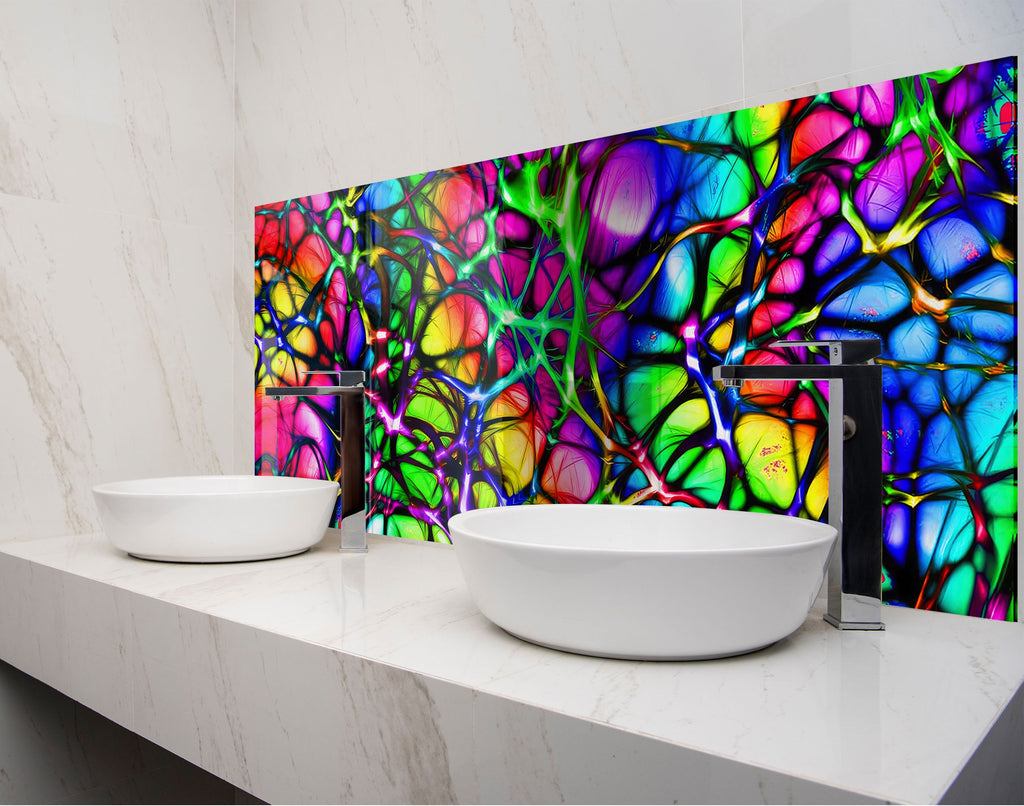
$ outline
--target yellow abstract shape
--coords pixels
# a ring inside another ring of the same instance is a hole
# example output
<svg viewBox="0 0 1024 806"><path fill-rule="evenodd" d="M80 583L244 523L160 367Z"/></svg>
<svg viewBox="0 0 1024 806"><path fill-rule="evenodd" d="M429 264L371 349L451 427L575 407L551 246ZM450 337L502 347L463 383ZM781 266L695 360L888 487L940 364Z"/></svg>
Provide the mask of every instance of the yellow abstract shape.
<svg viewBox="0 0 1024 806"><path fill-rule="evenodd" d="M309 356L314 356L317 351L317 342L315 334L311 328L307 326L298 326L291 329L287 335L287 341L293 347L296 352Z"/></svg>
<svg viewBox="0 0 1024 806"><path fill-rule="evenodd" d="M808 514L815 519L820 519L828 499L829 478L827 462L823 462L819 471L815 475L808 486L805 496L804 506Z"/></svg>
<svg viewBox="0 0 1024 806"><path fill-rule="evenodd" d="M272 307L282 319L292 319L304 305L308 296L308 290L292 276L288 276L275 284L271 291L270 298Z"/></svg>
<svg viewBox="0 0 1024 806"><path fill-rule="evenodd" d="M815 426L804 423L795 423L792 428L795 458L798 473L802 476L806 471L817 430Z"/></svg>
<svg viewBox="0 0 1024 806"><path fill-rule="evenodd" d="M710 346L716 351L720 353L727 351L731 343L734 326L733 320L729 319L722 322L710 335L708 341Z"/></svg>
<svg viewBox="0 0 1024 806"><path fill-rule="evenodd" d="M483 343L487 336L488 322L487 314L481 302L468 294L456 293L441 299L431 312L425 326L420 345L424 353L431 356L445 356L457 350L476 347Z"/></svg>
<svg viewBox="0 0 1024 806"><path fill-rule="evenodd" d="M456 273L450 262L443 255L436 255L433 260L428 263L423 275L422 287L424 295L439 293L449 288L456 279Z"/></svg>
<svg viewBox="0 0 1024 806"><path fill-rule="evenodd" d="M770 186L775 178L779 163L779 145L777 141L771 141L758 146L753 152L753 161L754 167L760 180L765 187Z"/></svg>
<svg viewBox="0 0 1024 806"><path fill-rule="evenodd" d="M823 456L818 458L816 467L808 467L814 442L819 430L816 426L804 423L798 423L793 426L793 434L797 467L800 477L810 479L805 496L805 508L810 516L816 519L820 518L828 498L828 458L827 450Z"/></svg>
<svg viewBox="0 0 1024 806"><path fill-rule="evenodd" d="M745 146L755 146L775 137L790 108L791 102L786 101L778 103L767 104L735 112L737 123L736 130L738 140Z"/></svg>
<svg viewBox="0 0 1024 806"><path fill-rule="evenodd" d="M499 471L505 493L514 494L531 483L536 469L536 461L545 441L545 431L530 414L530 398L525 386L520 383L511 386L503 391L488 408L485 414L486 423L481 439L480 452L482 463L492 470Z"/></svg>
<svg viewBox="0 0 1024 806"><path fill-rule="evenodd" d="M710 411L706 399L702 397L697 397L683 402L675 409L670 417L671 422L677 427L687 432L692 433L710 424L711 420Z"/></svg>
<svg viewBox="0 0 1024 806"><path fill-rule="evenodd" d="M308 364L303 360L296 358L281 350L276 350L271 356L268 351L271 378L285 385L299 385L300 372L308 369ZM267 385L277 385L276 382Z"/></svg>
<svg viewBox="0 0 1024 806"><path fill-rule="evenodd" d="M471 385L476 385L479 381L479 372L481 364L481 355L477 352L468 352L462 355L451 356L443 358L438 362L438 368L443 374Z"/></svg>
<svg viewBox="0 0 1024 806"><path fill-rule="evenodd" d="M481 455L486 458L487 464L499 470L503 488L507 494L512 494L526 487L532 480L536 464L536 453L532 434L529 425L525 423L517 423L494 429L483 441L481 448Z"/></svg>
<svg viewBox="0 0 1024 806"><path fill-rule="evenodd" d="M268 311L262 310L255 315L255 321L256 335L261 338L272 338L276 333L275 325Z"/></svg>
<svg viewBox="0 0 1024 806"><path fill-rule="evenodd" d="M762 501L769 502L781 509L786 509L792 504L799 480L794 453L794 442L790 426L783 421L764 414L753 413L742 416L734 430L737 452L746 470L747 479L753 494Z"/></svg>
<svg viewBox="0 0 1024 806"><path fill-rule="evenodd" d="M472 487L472 491L475 508L478 509L499 506L499 501L496 493L490 485L482 482L475 482Z"/></svg>

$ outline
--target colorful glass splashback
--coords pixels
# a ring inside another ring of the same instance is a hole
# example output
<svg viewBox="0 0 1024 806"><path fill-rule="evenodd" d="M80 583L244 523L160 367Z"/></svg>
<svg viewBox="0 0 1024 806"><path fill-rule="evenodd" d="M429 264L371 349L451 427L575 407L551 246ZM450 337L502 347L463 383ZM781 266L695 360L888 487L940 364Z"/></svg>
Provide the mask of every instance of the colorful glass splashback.
<svg viewBox="0 0 1024 806"><path fill-rule="evenodd" d="M256 386L330 382L305 370L364 369L367 373L367 525L373 532L446 542L448 517L460 510L503 504L582 502L738 508L821 518L827 497L826 387L811 382L752 383L726 390L711 383L711 367L724 362L773 363L819 359L777 341L874 336L882 340L884 375L885 596L890 603L1005 619L1016 618L1016 60L1007 58L260 206L255 216ZM268 399L256 388L257 472L337 477L337 404L328 398Z"/></svg>

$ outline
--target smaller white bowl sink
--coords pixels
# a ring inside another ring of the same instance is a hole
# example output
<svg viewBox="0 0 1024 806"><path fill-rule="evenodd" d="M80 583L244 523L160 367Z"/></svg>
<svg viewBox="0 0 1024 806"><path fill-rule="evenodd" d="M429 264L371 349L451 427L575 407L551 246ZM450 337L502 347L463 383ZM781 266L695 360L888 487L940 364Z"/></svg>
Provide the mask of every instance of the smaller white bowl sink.
<svg viewBox="0 0 1024 806"><path fill-rule="evenodd" d="M780 515L677 507L561 504L516 506L476 510L455 515L449 522L452 542L471 595L484 616L511 634L548 647L587 655L644 660L691 660L732 656L763 648L791 634L803 624L818 593L837 532L826 524Z"/></svg>
<svg viewBox="0 0 1024 806"><path fill-rule="evenodd" d="M190 476L111 482L92 488L105 534L116 547L136 557L154 560L201 563L270 559L301 553L322 539L336 503L339 486L333 481L273 476Z"/></svg>

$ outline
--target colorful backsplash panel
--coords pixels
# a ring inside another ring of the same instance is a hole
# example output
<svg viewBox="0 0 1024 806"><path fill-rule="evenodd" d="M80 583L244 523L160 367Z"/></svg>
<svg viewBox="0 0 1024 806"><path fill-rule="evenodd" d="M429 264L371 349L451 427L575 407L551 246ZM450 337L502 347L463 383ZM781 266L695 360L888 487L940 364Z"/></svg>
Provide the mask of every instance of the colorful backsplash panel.
<svg viewBox="0 0 1024 806"><path fill-rule="evenodd" d="M255 216L257 472L334 477L338 474L336 401L326 398L267 399L258 387L331 382L317 370L360 369L367 371L367 526L376 533L447 542L446 521L457 511L502 504L586 502L750 509L821 519L827 502L826 387L810 382L748 383L734 390L715 387L710 370L722 362L781 363L819 359L779 341L874 336L883 341L884 386L885 595L890 603L1003 619L1016 618L1016 252L1016 60L1007 58L260 206Z"/></svg>

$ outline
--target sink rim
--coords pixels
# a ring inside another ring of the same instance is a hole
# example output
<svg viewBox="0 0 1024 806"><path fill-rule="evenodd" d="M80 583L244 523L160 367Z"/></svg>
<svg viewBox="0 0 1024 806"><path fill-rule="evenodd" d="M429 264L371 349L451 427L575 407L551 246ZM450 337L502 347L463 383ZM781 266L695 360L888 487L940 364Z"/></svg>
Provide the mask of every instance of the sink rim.
<svg viewBox="0 0 1024 806"><path fill-rule="evenodd" d="M473 529L473 521L490 517L495 510L537 509L542 511L554 507L560 508L559 516L603 506L616 511L616 518L629 513L633 506L610 504L553 504L487 507L455 514L449 521L449 529L452 524L472 539L503 546L541 551L650 555L672 555L709 556L751 553L764 554L785 553L830 543L836 539L838 531L829 524L788 515L712 508L643 506L643 509L688 510L694 513L727 513L729 517L738 520L763 521L767 520L790 529L796 528L801 531L800 540L794 540L791 535L769 533L774 541L742 546L719 545L703 546L674 545L670 546L646 546L631 542L605 546L538 541L534 534L523 537L497 536L480 532L479 527ZM630 536L629 541L649 539L650 535Z"/></svg>
<svg viewBox="0 0 1024 806"><path fill-rule="evenodd" d="M234 474L222 475L212 474L155 477L104 482L93 486L92 490L96 494L130 497L152 496L169 497L256 495L262 496L293 493L306 489L310 490L332 486L337 487L337 481L304 478L300 477ZM153 486L169 482L202 482L221 486L215 489L190 489ZM250 489L233 488L223 482L254 482L255 486ZM262 479L273 479L273 482L257 481Z"/></svg>

